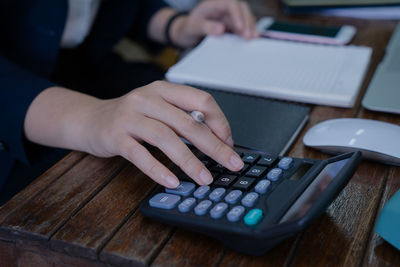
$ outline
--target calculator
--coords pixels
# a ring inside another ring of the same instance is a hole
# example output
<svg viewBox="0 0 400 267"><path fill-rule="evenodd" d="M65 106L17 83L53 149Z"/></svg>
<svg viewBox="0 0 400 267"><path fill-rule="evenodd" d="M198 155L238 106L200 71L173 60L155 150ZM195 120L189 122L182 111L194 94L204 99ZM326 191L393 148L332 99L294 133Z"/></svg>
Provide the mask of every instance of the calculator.
<svg viewBox="0 0 400 267"><path fill-rule="evenodd" d="M214 180L212 184L205 186L199 186L182 171L178 167L174 167L174 172L181 181L179 186L174 190L159 186L141 202L140 209L143 215L169 224L205 234L215 238L234 250L251 255L261 255L282 241L292 236L309 225L321 215L340 192L354 173L361 159L361 153L357 151L340 155L324 160L306 159L277 156L261 151L240 147L235 147L236 152L241 156L245 164L242 170L238 172L232 172L193 148L195 154L212 173Z"/></svg>

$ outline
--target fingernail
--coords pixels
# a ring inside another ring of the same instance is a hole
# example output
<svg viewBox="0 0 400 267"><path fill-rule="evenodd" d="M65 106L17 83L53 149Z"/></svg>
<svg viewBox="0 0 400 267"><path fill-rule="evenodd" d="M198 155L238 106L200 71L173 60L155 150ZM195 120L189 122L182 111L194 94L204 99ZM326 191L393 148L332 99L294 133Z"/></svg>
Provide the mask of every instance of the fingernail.
<svg viewBox="0 0 400 267"><path fill-rule="evenodd" d="M212 176L210 174L207 170L203 169L202 169L200 173L200 179L203 183L207 185L210 184L213 180Z"/></svg>
<svg viewBox="0 0 400 267"><path fill-rule="evenodd" d="M232 136L230 136L226 139L225 143L232 147L233 147L234 143Z"/></svg>
<svg viewBox="0 0 400 267"><path fill-rule="evenodd" d="M178 179L175 179L177 178L171 176L167 176L166 178L166 182L168 186L169 187L174 188L178 187L179 183Z"/></svg>
<svg viewBox="0 0 400 267"><path fill-rule="evenodd" d="M239 169L243 168L244 164L244 163L238 155L234 154L233 156L232 154L230 161L232 165L235 169Z"/></svg>

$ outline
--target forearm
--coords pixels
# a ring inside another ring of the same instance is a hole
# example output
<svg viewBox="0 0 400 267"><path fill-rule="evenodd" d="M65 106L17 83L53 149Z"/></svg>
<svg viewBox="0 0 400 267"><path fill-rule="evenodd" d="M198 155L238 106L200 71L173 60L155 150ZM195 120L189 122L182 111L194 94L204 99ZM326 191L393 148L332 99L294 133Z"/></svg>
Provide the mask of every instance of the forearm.
<svg viewBox="0 0 400 267"><path fill-rule="evenodd" d="M86 151L84 144L85 134L85 128L88 118L94 107L100 100L93 97L60 87L52 87L45 90L38 95L31 104L27 112L24 123L24 129L26 137L33 142L49 146L66 148L76 150L81 150Z"/></svg>

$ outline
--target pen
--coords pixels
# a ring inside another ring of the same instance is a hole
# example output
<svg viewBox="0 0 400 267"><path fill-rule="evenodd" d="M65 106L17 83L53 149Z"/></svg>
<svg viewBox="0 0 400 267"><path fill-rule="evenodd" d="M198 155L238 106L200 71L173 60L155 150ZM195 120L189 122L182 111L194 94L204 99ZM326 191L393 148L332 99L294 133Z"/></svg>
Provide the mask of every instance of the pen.
<svg viewBox="0 0 400 267"><path fill-rule="evenodd" d="M195 121L204 123L205 122L204 118L204 114L200 111L195 110L191 112L190 113L190 114Z"/></svg>

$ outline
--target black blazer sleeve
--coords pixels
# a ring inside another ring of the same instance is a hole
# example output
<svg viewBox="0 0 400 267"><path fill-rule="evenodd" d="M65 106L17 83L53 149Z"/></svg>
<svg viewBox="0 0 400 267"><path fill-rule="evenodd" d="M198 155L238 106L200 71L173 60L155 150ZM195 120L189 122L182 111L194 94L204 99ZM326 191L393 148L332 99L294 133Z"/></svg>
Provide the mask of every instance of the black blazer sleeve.
<svg viewBox="0 0 400 267"><path fill-rule="evenodd" d="M54 84L47 80L39 77L27 71L0 55L0 121L1 125L0 130L0 142L4 145L4 149L12 158L17 159L23 162L28 163L26 152L24 146L24 139L23 126L26 113L33 99L43 90L54 85Z"/></svg>

